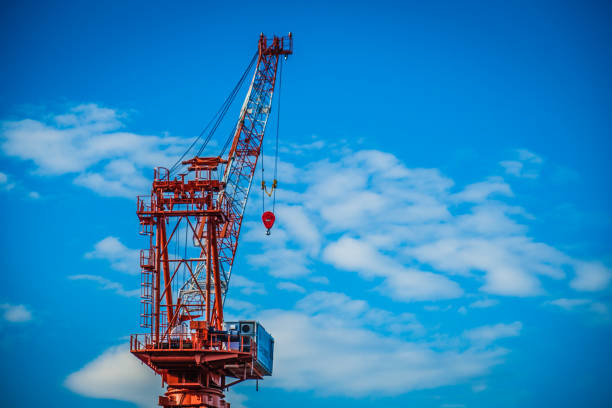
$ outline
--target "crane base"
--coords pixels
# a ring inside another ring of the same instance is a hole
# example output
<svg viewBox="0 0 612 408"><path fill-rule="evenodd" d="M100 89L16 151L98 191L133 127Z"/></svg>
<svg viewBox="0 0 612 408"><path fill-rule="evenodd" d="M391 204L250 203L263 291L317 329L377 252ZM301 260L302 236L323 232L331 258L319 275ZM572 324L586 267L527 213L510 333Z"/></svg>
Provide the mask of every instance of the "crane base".
<svg viewBox="0 0 612 408"><path fill-rule="evenodd" d="M159 397L159 405L165 408L175 408L179 407L184 408L229 408L230 404L224 400L224 394L220 389L214 388L203 388L199 390L193 390L168 387L168 391L162 396Z"/></svg>

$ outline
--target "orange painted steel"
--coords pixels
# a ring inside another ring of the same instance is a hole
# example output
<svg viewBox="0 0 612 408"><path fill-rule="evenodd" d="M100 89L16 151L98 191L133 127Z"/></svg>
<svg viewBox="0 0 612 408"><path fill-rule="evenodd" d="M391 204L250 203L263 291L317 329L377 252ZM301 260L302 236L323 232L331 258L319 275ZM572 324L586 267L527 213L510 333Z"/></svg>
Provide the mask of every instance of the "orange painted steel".
<svg viewBox="0 0 612 408"><path fill-rule="evenodd" d="M279 58L292 53L292 37L267 39L262 34L258 44L259 53L255 73L236 128L228 157L194 157L181 163L188 169L174 178L168 169L156 168L150 196L138 196L137 213L141 227L140 233L149 238L149 248L140 252L142 304L141 326L150 330L149 334L132 334L130 342L131 353L160 375L168 390L157 402L164 407L230 407L224 399L224 392L228 387L249 379L259 380L269 373L258 364L257 345L254 337L224 330L223 305L235 256L245 206L261 147L273 95Z"/></svg>

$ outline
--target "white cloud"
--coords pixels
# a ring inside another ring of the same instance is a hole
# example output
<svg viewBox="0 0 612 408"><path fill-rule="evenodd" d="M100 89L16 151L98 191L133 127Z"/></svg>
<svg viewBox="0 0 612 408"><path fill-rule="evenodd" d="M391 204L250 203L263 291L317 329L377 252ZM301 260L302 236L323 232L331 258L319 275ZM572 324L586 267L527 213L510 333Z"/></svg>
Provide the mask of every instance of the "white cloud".
<svg viewBox="0 0 612 408"><path fill-rule="evenodd" d="M140 289L129 290L125 290L122 284L117 282L111 281L101 276L95 275L81 274L79 275L74 275L68 276L68 279L73 280L82 280L96 282L102 290L109 290L121 296L128 297L140 297Z"/></svg>
<svg viewBox="0 0 612 408"><path fill-rule="evenodd" d="M185 147L186 141L175 137L142 135L121 131L124 126L123 120L125 116L115 110L101 107L95 104L86 104L71 108L67 113L51 116L46 120L27 119L16 121L4 121L0 129L0 146L6 155L34 162L38 173L49 175L76 174L75 183L86 187L106 196L117 196L133 199L137 194L146 192L148 185L147 179L142 176L142 170L162 165L170 165Z"/></svg>
<svg viewBox="0 0 612 408"><path fill-rule="evenodd" d="M459 296L463 293L458 284L443 276L437 274L406 268L379 252L371 245L366 242L343 236L341 239L328 245L323 254L323 258L337 268L357 272L365 278L382 277L386 278L379 288L380 291L397 300L420 300L454 298Z"/></svg>
<svg viewBox="0 0 612 408"><path fill-rule="evenodd" d="M280 282L275 286L280 290L282 290L291 292L304 293L306 290L301 286L291 282Z"/></svg>
<svg viewBox="0 0 612 408"><path fill-rule="evenodd" d="M308 275L310 270L307 267L309 261L305 251L286 248L271 248L264 252L248 256L248 260L251 265L257 267L264 267L268 269L269 273L273 276L281 278L291 278Z"/></svg>
<svg viewBox="0 0 612 408"><path fill-rule="evenodd" d="M314 276L308 278L310 282L326 285L328 285L330 282L328 278L324 276Z"/></svg>
<svg viewBox="0 0 612 408"><path fill-rule="evenodd" d="M577 275L570 286L578 290L599 290L608 286L610 273L605 266L584 262L530 236L528 221L535 219L521 207L504 203L514 197L511 187L500 177L490 177L454 191L454 182L435 169L409 169L392 154L373 150L346 152L335 160L325 159L306 165L301 175L303 190L283 194L277 207L279 211L278 224L271 237L264 237L260 223L245 223L246 240L261 244L261 250L248 258L251 266L268 270L272 276L290 278L307 277L320 261L342 270L354 272L367 281L374 281L379 292L396 300L404 301L452 298L463 293L453 275L476 282L482 292L508 296L533 296L547 293L543 283L547 279L561 280L574 271ZM516 150L517 159L539 166L544 161L538 156L525 150Z"/></svg>
<svg viewBox="0 0 612 408"><path fill-rule="evenodd" d="M258 282L253 281L240 275L232 274L231 279L231 286L233 287L240 288L241 293L246 295L257 294L266 294L266 291L264 285Z"/></svg>
<svg viewBox="0 0 612 408"><path fill-rule="evenodd" d="M498 302L500 301L493 299L482 299L484 300L479 300L474 302L469 305L470 308L487 308L495 306L500 303Z"/></svg>
<svg viewBox="0 0 612 408"><path fill-rule="evenodd" d="M224 306L224 312L229 309L240 314L239 318L228 317L229 313L225 313L225 321L240 320L244 320L251 317L255 318L255 312L257 308L255 304L244 300L239 299L234 295L227 297Z"/></svg>
<svg viewBox="0 0 612 408"><path fill-rule="evenodd" d="M374 395L398 395L409 391L460 383L487 373L492 366L501 363L505 351L496 347L486 348L435 347L424 341L407 341L405 337L390 332L389 323L401 317L376 309L383 318L371 314L371 308L366 302L352 299L340 293L319 292L299 301L295 311L269 310L259 313L264 326L275 336L275 374L269 381L272 386L290 390L313 390L322 395L348 395L355 397Z"/></svg>
<svg viewBox="0 0 612 408"><path fill-rule="evenodd" d="M35 200L42 198L39 193L35 191L28 191L20 182L16 181L14 177L7 175L6 173L0 172L0 192L19 191L24 194L29 198Z"/></svg>
<svg viewBox="0 0 612 408"><path fill-rule="evenodd" d="M0 191L9 191L13 189L14 188L16 184L10 180L9 176L7 174L0 172Z"/></svg>
<svg viewBox="0 0 612 408"><path fill-rule="evenodd" d="M123 197L134 200L136 191L142 193L147 191L150 181L142 175L140 170L135 167L134 164L126 160L119 159L109 162L104 168L103 173L87 172L79 174L75 179L74 183L88 188L103 196L111 196Z"/></svg>
<svg viewBox="0 0 612 408"><path fill-rule="evenodd" d="M308 249L309 255L316 256L320 249L322 239L319 232L307 214L304 208L300 206L279 206L277 211L279 215L279 221L295 241L301 244L303 247Z"/></svg>
<svg viewBox="0 0 612 408"><path fill-rule="evenodd" d="M485 292L503 295L523 296L536 295L542 293L541 285L537 274L559 279L564 276L562 266L567 260L565 256L553 248L541 243L537 243L524 236L516 236L488 238L470 238L460 235L452 238L442 238L436 241L418 246L410 251L414 256L422 262L426 262L438 269L450 272L468 275L473 271L481 271L486 273L484 277L485 283L481 289Z"/></svg>
<svg viewBox="0 0 612 408"><path fill-rule="evenodd" d="M314 150L319 150L325 147L326 143L321 140L315 140L311 142L299 144L300 143L292 143L287 146L282 145L279 150L284 153L289 153L299 155L303 154L306 152Z"/></svg>
<svg viewBox="0 0 612 408"><path fill-rule="evenodd" d="M472 389L474 393L478 393L483 391L487 389L487 385L483 383L477 383L472 386Z"/></svg>
<svg viewBox="0 0 612 408"><path fill-rule="evenodd" d="M89 259L104 259L110 262L113 269L126 273L134 275L140 273L139 264L139 251L134 249L130 249L123 245L118 238L109 236L96 243L94 246L94 250L85 254L85 257Z"/></svg>
<svg viewBox="0 0 612 408"><path fill-rule="evenodd" d="M607 287L612 277L612 271L599 262L581 262L579 261L575 263L575 271L576 275L574 279L570 282L570 286L575 289L581 291L594 291L601 290Z"/></svg>
<svg viewBox="0 0 612 408"><path fill-rule="evenodd" d="M504 169L506 174L521 178L529 178L534 179L539 177L541 167L544 160L538 155L526 149L517 149L513 152L514 160L504 160L499 163Z"/></svg>
<svg viewBox="0 0 612 408"><path fill-rule="evenodd" d="M6 303L4 304L0 304L0 310L3 310L2 317L7 321L13 323L19 323L26 322L32 320L32 313L26 306L21 304L15 305Z"/></svg>
<svg viewBox="0 0 612 408"><path fill-rule="evenodd" d="M141 363L136 357L132 356L129 350L129 344L124 344L112 347L77 371L69 375L63 384L73 392L87 397L111 399L131 402L141 407L150 407L155 405L158 396L165 392L161 387L161 379L154 374L153 370Z"/></svg>
<svg viewBox="0 0 612 408"><path fill-rule="evenodd" d="M424 328L414 314L406 313L394 314L384 310L370 306L365 300L355 300L342 293L338 292L317 291L310 294L297 302L296 309L307 313L311 315L324 315L333 311L336 317L342 319L352 320L366 326L378 328L383 328L387 331L394 334L405 334L409 333L419 335L424 334Z"/></svg>
<svg viewBox="0 0 612 408"><path fill-rule="evenodd" d="M522 328L522 323L517 321L510 324L504 324L502 323L490 326L483 326L464 332L464 336L467 338L477 346L482 347L487 346L499 339L509 337L514 337L519 335Z"/></svg>
<svg viewBox="0 0 612 408"><path fill-rule="evenodd" d="M543 162L543 159L538 155L526 149L517 149L516 151L518 155L519 159L525 162L535 163L538 164Z"/></svg>
<svg viewBox="0 0 612 408"><path fill-rule="evenodd" d="M600 302L596 302L590 299L582 298L560 298L549 301L545 304L556 306L567 311L572 311L581 309L596 313L602 315L608 315L608 308L606 304Z"/></svg>
<svg viewBox="0 0 612 408"><path fill-rule="evenodd" d="M489 180L468 185L464 190L451 196L451 199L457 202L467 202L478 203L484 201L493 195L512 196L513 194L509 185L500 178L490 178Z"/></svg>
<svg viewBox="0 0 612 408"><path fill-rule="evenodd" d="M370 306L366 301L353 299L344 294L335 292L315 292L299 301L294 310L264 310L257 313L259 319L275 338L275 364L274 375L266 380L267 386L288 390L313 391L325 395L346 395L356 397L379 395L398 395L409 391L461 383L484 375L494 366L501 363L507 351L490 344L495 338L512 335L506 332L487 337L487 347L472 347L460 340L433 344L423 340L406 340L411 336L421 336L425 331L411 314L395 314ZM65 384L72 391L85 396L129 401L143 407L151 404L155 397L163 392L159 380L148 367L140 364L136 358L130 355L127 344L109 349L66 379ZM232 392L228 396L228 401L239 406L244 403L245 397ZM238 302L239 309L245 308Z"/></svg>
<svg viewBox="0 0 612 408"><path fill-rule="evenodd" d="M505 169L506 174L507 174L519 177L521 176L521 172L523 168L523 163L519 161L511 160L505 160L507 161L502 161L498 163Z"/></svg>
<svg viewBox="0 0 612 408"><path fill-rule="evenodd" d="M589 299L576 299L560 298L548 302L549 304L557 306L566 310L571 310L579 306L590 304L592 301Z"/></svg>

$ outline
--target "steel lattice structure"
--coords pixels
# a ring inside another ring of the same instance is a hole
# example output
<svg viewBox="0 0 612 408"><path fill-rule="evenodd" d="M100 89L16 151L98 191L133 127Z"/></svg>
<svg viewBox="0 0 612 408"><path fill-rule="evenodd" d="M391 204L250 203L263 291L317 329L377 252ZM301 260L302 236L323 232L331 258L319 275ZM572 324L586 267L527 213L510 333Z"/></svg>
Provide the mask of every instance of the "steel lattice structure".
<svg viewBox="0 0 612 408"><path fill-rule="evenodd" d="M230 407L223 399L223 391L233 384L249 379L261 379L271 372L261 362L259 338L233 333L224 328L223 302L228 289L243 217L272 104L279 59L292 53L292 37L275 37L269 41L262 33L259 40L256 69L242 108L227 157L194 157L181 163L187 167L186 172L172 178L169 169L156 168L151 195L138 197L137 212L141 226L141 233L149 238L149 248L140 252L142 300L141 326L150 329L150 334L131 335L131 352L163 377L162 381L168 385L167 393L159 398L159 405L166 407Z"/></svg>

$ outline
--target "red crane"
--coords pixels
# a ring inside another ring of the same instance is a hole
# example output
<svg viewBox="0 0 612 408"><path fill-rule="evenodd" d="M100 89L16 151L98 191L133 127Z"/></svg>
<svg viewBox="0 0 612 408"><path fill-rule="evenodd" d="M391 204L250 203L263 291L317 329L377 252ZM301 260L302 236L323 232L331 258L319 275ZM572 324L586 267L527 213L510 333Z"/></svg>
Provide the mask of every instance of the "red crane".
<svg viewBox="0 0 612 408"><path fill-rule="evenodd" d="M240 113L239 119L226 146L230 148L227 156L199 157L203 148L190 160L181 160L172 169L160 168L155 169L151 195L138 197L137 209L142 235L149 237L149 248L140 253L142 299L141 326L150 329L149 333L132 335L130 345L132 353L162 377L162 384L167 384L167 392L159 398L159 405L166 407L230 407L224 399L224 389L250 378L258 380L272 373L274 340L259 323L252 321L224 322L223 306L229 284L244 212L272 105L279 61L292 53L292 33L287 37L266 38L262 33L259 40L254 75Z"/></svg>

